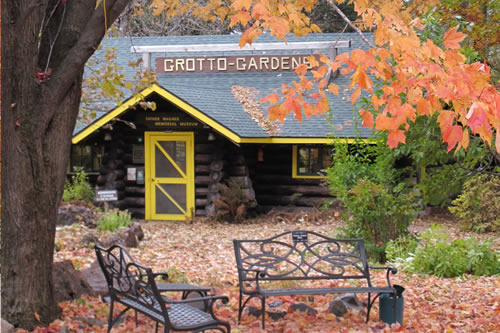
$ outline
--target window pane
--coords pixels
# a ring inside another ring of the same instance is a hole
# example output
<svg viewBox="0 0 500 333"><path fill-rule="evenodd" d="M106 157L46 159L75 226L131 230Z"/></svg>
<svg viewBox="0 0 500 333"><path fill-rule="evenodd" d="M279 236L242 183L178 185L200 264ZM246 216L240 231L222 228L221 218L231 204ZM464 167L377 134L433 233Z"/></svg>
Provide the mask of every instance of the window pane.
<svg viewBox="0 0 500 333"><path fill-rule="evenodd" d="M306 176L320 176L324 174L320 171L329 167L331 159L329 153L329 149L324 147L301 147L298 149L297 160L297 175Z"/></svg>

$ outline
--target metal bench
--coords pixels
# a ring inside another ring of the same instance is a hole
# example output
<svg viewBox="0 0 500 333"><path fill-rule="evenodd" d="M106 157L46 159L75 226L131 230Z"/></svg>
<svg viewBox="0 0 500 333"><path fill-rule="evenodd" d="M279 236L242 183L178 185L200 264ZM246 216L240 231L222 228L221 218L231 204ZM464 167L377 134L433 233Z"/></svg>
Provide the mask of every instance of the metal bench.
<svg viewBox="0 0 500 333"><path fill-rule="evenodd" d="M159 277L168 278L167 273L153 273L151 269L134 262L125 249L118 244L106 249L96 244L95 249L98 261L108 284L110 307L107 333L124 313L131 309L136 311L136 326L137 324L137 312L147 316L156 322L156 333L160 324L164 325L164 332L177 331L189 331L198 332L210 329L214 329L223 332L230 332L230 326L228 322L218 319L213 312L214 303L220 299L225 305L229 299L225 296L206 295L206 288L183 284L156 283L155 278ZM161 291L182 291L184 299L177 301L161 295ZM115 302L123 304L126 308L113 319L113 310ZM201 297L185 299L191 291L198 293ZM203 303L203 310L195 306ZM159 285L164 285L160 291Z"/></svg>
<svg viewBox="0 0 500 333"><path fill-rule="evenodd" d="M396 297L396 291L390 281L390 273L394 274L398 271L392 267L373 267L368 264L363 239L333 239L311 231L297 230L285 232L267 239L257 240L233 240L239 280L240 291L238 321L240 321L242 313L249 300L256 298L261 299L262 327L265 328L265 314L266 298L272 296L311 295L318 295L342 293L368 293L368 303L366 321L368 321L372 305L381 294L388 293ZM387 269L387 286L381 287L374 287L371 282L369 269ZM343 285L339 287L332 286L320 287L313 285L320 280L356 280L363 283L363 286L352 287ZM290 284L299 284L300 288L295 288ZM377 294L372 299L372 294Z"/></svg>

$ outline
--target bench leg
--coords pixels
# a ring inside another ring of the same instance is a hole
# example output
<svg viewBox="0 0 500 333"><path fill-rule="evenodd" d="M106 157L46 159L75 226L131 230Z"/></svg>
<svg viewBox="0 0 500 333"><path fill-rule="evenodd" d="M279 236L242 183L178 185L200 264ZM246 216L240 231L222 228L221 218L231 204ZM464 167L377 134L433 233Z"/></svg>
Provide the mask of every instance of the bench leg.
<svg viewBox="0 0 500 333"><path fill-rule="evenodd" d="M114 302L112 299L111 302L109 310L109 315L108 326L107 333L110 333L113 323L112 324L113 318L113 314Z"/></svg>
<svg viewBox="0 0 500 333"><path fill-rule="evenodd" d="M263 295L261 298L261 306L262 312L261 310L262 320L262 329L265 329L265 298Z"/></svg>

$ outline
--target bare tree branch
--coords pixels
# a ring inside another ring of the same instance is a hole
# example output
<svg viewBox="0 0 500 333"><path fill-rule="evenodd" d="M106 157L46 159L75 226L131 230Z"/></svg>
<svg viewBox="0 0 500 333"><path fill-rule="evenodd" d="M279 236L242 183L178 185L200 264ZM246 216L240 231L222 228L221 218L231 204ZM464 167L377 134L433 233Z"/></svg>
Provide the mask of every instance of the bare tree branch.
<svg viewBox="0 0 500 333"><path fill-rule="evenodd" d="M64 97L67 91L60 89L49 89L55 87L71 87L71 83L83 72L84 65L97 48L105 34L105 28L104 24L105 18L108 23L108 28L114 22L129 2L131 0L107 0L106 2L102 2L95 10L93 14L85 28L82 32L78 41L69 51L61 64L53 74L52 78L48 83L48 91L54 92L52 99L56 105ZM106 7L104 11L104 3Z"/></svg>
<svg viewBox="0 0 500 333"><path fill-rule="evenodd" d="M371 47L373 48L376 46L373 44L364 36L362 31L352 23L348 17L341 11L339 7L334 4L332 0L327 0L328 4L343 18L346 23L360 35L361 39Z"/></svg>

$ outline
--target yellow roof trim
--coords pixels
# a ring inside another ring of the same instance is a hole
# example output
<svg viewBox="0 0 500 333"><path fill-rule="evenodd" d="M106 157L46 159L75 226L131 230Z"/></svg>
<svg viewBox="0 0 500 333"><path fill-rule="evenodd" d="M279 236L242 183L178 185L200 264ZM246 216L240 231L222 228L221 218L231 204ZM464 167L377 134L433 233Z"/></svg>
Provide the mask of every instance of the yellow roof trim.
<svg viewBox="0 0 500 333"><path fill-rule="evenodd" d="M174 104L195 118L199 120L209 126L229 139L237 143L241 143L241 138L237 134L225 127L206 115L173 94L169 92L163 88L155 84L151 88L158 94Z"/></svg>
<svg viewBox="0 0 500 333"><path fill-rule="evenodd" d="M72 141L73 145L78 143L113 119L117 117L128 109L154 92L158 94L195 118L209 126L229 139L236 143L284 144L327 144L335 142L356 143L356 142L369 143L373 141L369 139L335 138L301 137L290 138L280 137L248 138L243 138L239 136L234 132L219 123L160 86L153 84L152 86L145 89L89 126L73 137Z"/></svg>
<svg viewBox="0 0 500 333"><path fill-rule="evenodd" d="M72 141L73 145L78 143L110 121L118 116L140 101L154 92L153 86L145 89L133 97L128 100L124 103L107 114L97 121L86 128L75 136L73 137Z"/></svg>

